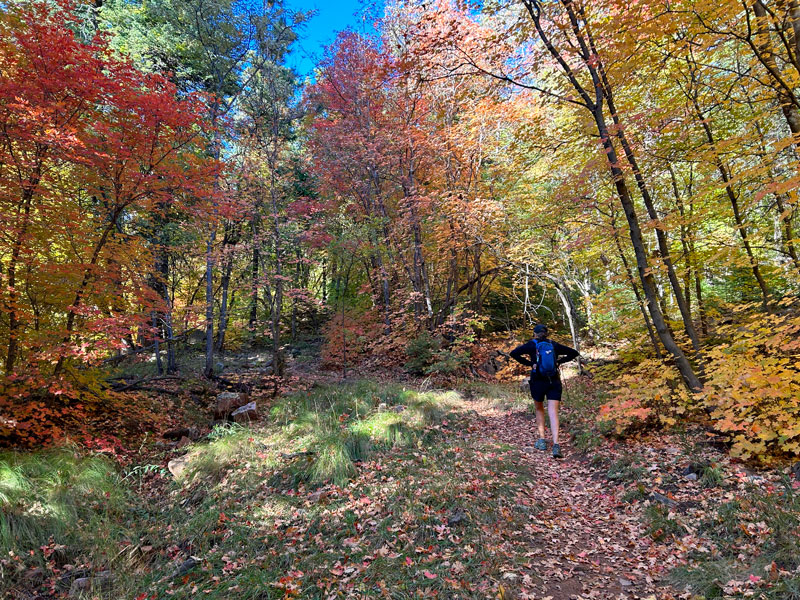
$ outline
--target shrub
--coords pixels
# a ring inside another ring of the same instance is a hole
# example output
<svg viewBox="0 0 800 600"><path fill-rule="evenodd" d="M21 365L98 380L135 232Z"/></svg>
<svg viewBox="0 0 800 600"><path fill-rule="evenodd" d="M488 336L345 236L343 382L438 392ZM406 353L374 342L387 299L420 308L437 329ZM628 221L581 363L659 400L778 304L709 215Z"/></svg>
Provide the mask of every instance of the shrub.
<svg viewBox="0 0 800 600"><path fill-rule="evenodd" d="M411 341L406 348L406 353L408 357L405 367L409 372L420 375L428 373L428 369L434 362L442 347L442 342L441 338L433 336L428 331L423 331L420 335Z"/></svg>
<svg viewBox="0 0 800 600"><path fill-rule="evenodd" d="M608 424L616 433L621 434L637 429L662 425L672 425L692 407L692 401L682 382L677 369L660 360L647 360L619 375L612 382L611 399L600 407L597 420Z"/></svg>
<svg viewBox="0 0 800 600"><path fill-rule="evenodd" d="M351 365L359 362L369 350L371 342L380 336L382 326L377 314L373 311L360 311L353 309L343 313L336 312L322 330L325 341L321 350L322 364L331 368L340 368L344 365Z"/></svg>
<svg viewBox="0 0 800 600"><path fill-rule="evenodd" d="M756 458L767 462L773 456L800 456L800 312L795 301L785 300L775 314L765 314L751 306L741 306L728 311L729 320L714 331L713 344L705 353L705 385L703 393L694 397L689 394L681 382L677 369L663 361L646 360L622 372L616 371L610 379L611 399L600 408L597 420L620 434L647 427L674 425L693 411L710 415L716 429L727 436L733 455L745 459Z"/></svg>
<svg viewBox="0 0 800 600"><path fill-rule="evenodd" d="M780 315L748 314L739 309L737 322L721 328L718 333L728 339L708 352L707 382L705 390L705 405L716 422L716 428L726 433L732 443L731 454L747 459L754 457L765 460L768 454L800 455L800 315L795 311Z"/></svg>
<svg viewBox="0 0 800 600"><path fill-rule="evenodd" d="M425 331L409 343L406 349L408 360L405 365L406 370L412 373L420 375L451 375L466 367L469 363L470 354L466 348L457 344L451 344L445 348L442 337L433 335Z"/></svg>

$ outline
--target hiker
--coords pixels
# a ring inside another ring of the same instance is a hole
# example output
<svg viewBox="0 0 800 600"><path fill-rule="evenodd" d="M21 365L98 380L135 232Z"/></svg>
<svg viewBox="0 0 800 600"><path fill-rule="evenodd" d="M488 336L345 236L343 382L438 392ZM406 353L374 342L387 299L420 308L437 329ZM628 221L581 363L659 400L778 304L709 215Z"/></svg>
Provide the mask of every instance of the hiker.
<svg viewBox="0 0 800 600"><path fill-rule="evenodd" d="M554 458L562 458L562 454L558 440L559 432L559 422L558 411L562 394L562 384L558 366L579 357L579 352L574 349L555 342L547 338L548 330L544 324L537 324L534 328L534 338L510 352L512 358L524 365L532 367L529 383L532 397L535 402L535 407L539 438L533 447L544 452L547 448L545 437L545 422L544 399L548 399L548 409L553 441L552 454Z"/></svg>

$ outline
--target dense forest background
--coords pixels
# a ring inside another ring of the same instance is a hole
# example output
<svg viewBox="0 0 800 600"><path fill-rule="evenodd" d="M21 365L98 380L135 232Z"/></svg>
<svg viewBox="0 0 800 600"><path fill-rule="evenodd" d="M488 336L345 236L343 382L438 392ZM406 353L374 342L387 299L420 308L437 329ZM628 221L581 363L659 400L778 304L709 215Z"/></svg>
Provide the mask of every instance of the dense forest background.
<svg viewBox="0 0 800 600"><path fill-rule="evenodd" d="M603 373L612 387L600 415L619 430L674 423L693 414L709 418L742 457L800 454L798 169L800 123L800 11L793 2L723 1L404 2L385 5L372 36L344 30L304 82L285 63L308 17L280 3L215 0L99 1L93 2L6 2L0 20L0 364L1 439L6 446L47 444L122 404L132 382L113 379L117 365L139 359L143 377L164 377L191 368L213 378L241 353L263 352L276 382L286 375L287 358L321 353L322 367L347 376L349 368L374 367L437 377L501 377L496 358L537 321L549 322L586 355L616 359Z"/></svg>

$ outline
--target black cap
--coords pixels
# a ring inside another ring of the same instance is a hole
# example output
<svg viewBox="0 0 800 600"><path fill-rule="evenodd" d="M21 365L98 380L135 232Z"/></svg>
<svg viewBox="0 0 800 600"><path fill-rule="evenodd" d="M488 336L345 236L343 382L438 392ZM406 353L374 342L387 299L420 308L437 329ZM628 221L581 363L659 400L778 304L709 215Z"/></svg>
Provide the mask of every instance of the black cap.
<svg viewBox="0 0 800 600"><path fill-rule="evenodd" d="M548 332L548 328L543 324L538 324L533 328L534 333L546 333Z"/></svg>

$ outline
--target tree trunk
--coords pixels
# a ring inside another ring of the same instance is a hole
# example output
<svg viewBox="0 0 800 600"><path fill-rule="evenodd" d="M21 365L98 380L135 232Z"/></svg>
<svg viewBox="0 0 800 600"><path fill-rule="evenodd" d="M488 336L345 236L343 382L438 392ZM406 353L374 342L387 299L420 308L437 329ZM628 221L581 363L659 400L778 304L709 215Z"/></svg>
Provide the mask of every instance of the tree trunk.
<svg viewBox="0 0 800 600"><path fill-rule="evenodd" d="M679 371L688 388L694 392L700 392L702 386L690 362L672 337L659 306L656 289L634 203L632 199L623 173L619 165L617 153L610 136L603 111L604 87L598 73L596 65L601 65L598 54L589 51L578 28L573 23L576 39L583 49L583 66L591 76L593 84L592 96L579 82L569 64L551 42L540 21L542 2L531 0L522 0L534 23L536 30L551 56L554 58L584 104L585 108L591 112L605 153L610 174L626 218L637 264L637 268L654 326L663 345L672 356ZM561 0L573 21L572 0Z"/></svg>
<svg viewBox="0 0 800 600"><path fill-rule="evenodd" d="M273 371L275 375L280 377L284 375L285 362L281 347L281 322L283 303L283 275L282 246L280 236L280 230L277 197L277 193L275 177L275 165L273 165L271 177L271 187L270 192L271 196L273 236L273 246L275 254L275 267L274 292L272 296L271 327L273 363Z"/></svg>
<svg viewBox="0 0 800 600"><path fill-rule="evenodd" d="M615 105L613 92L602 62L598 61L597 66L597 71L615 128L615 134L621 145L627 161L631 168L637 185L645 205L648 215L653 222L658 223L660 219L648 187L645 181L632 147L629 142ZM668 278L683 321L684 329L691 342L696 355L700 355L700 342L693 324L690 309L676 273L671 257L666 232L656 223L655 230L660 256L667 269ZM566 0L565 4L573 20L574 34L580 39L581 35L571 8L572 0ZM587 33L588 47L593 55L599 56L597 49L587 24L586 29ZM588 61L591 55L586 52L586 58Z"/></svg>
<svg viewBox="0 0 800 600"><path fill-rule="evenodd" d="M210 225L210 230L206 248L206 352L204 374L206 378L211 378L214 373L214 313L213 272L215 264L213 251L216 239L217 225L213 221ZM214 130L214 137L211 155L218 161L221 155L222 144L221 133L217 127L219 116L219 106L215 101L212 111L211 125ZM214 185L215 196L219 189L219 182L215 176ZM215 214L216 212L216 201L215 203Z"/></svg>
<svg viewBox="0 0 800 600"><path fill-rule="evenodd" d="M793 207L787 206L787 200L791 205L791 201L782 193L774 191L774 195L776 203L777 215L781 222L781 233L782 243L785 252L790 258L796 270L800 273L800 259L794 242L793 219ZM756 119L754 122L755 128L759 136L759 156L764 162L767 158L766 137L759 122ZM777 176L771 166L766 170L770 180L777 180ZM755 113L752 103L748 98L748 102Z"/></svg>
<svg viewBox="0 0 800 600"><path fill-rule="evenodd" d="M566 284L561 278L548 275L544 275L552 282L563 307L564 313L570 328L571 337L574 349L580 352L580 342L578 334L578 328L575 315L575 307L570 295L569 290Z"/></svg>
<svg viewBox="0 0 800 600"><path fill-rule="evenodd" d="M41 158L38 147L36 159L37 164L29 181L23 190L21 200L22 223L16 237L7 271L7 279L8 299L5 304L9 317L9 341L6 355L5 374L10 375L14 368L17 360L19 344L19 337L21 333L21 322L17 305L19 297L17 290L17 268L30 224L33 199L41 178Z"/></svg>
<svg viewBox="0 0 800 600"><path fill-rule="evenodd" d="M177 368L175 348L173 337L172 316L173 303L169 285L170 269L170 257L163 245L159 250L159 255L157 271L159 272L161 279L161 295L165 303L165 310L162 316L162 322L167 342L167 373L170 374L177 372Z"/></svg>
<svg viewBox="0 0 800 600"><path fill-rule="evenodd" d="M259 282L260 256L260 208L262 203L263 187L259 184L258 191L258 199L255 205L251 219L252 250L250 280L250 304L248 324L248 332L251 346L253 345L256 335L256 331L258 319L258 304Z"/></svg>
<svg viewBox="0 0 800 600"><path fill-rule="evenodd" d="M221 281L222 296L220 306L219 327L218 327L216 351L222 355L224 348L224 344L228 318L228 293L232 270L233 262L232 257L228 256L225 261Z"/></svg>
<svg viewBox="0 0 800 600"><path fill-rule="evenodd" d="M123 208L118 206L111 217L109 222L103 231L93 250L90 262L85 271L81 283L76 291L74 300L68 310L65 330L66 332L62 342L65 347L70 342L72 333L74 329L75 317L78 309L83 301L83 297L90 282L93 277L93 272L96 266L102 251L115 226L117 220ZM65 348L61 353L54 369L53 377L58 377L62 372L66 358L64 352Z"/></svg>
<svg viewBox="0 0 800 600"><path fill-rule="evenodd" d="M153 344L157 375L162 375L164 372L160 348L160 329L157 311L152 311L151 315L153 330Z"/></svg>
<svg viewBox="0 0 800 600"><path fill-rule="evenodd" d="M213 270L214 266L213 251L213 247L216 237L216 226L212 224L212 229L207 240L206 255L206 290L205 294L206 304L206 355L205 360L204 375L209 378L213 376L214 372L214 338L213 333L214 327L213 322L214 312L213 299L214 295L213 290Z"/></svg>
<svg viewBox="0 0 800 600"><path fill-rule="evenodd" d="M753 4L753 10L756 16L756 41L747 40L753 52L765 68L774 82L775 97L780 107L789 128L794 138L794 144L800 148L800 112L797 99L784 79L775 58L771 36L768 25L769 18L762 0L756 0ZM798 14L797 2L791 2L792 26L795 32L799 30L800 26L796 18ZM794 43L800 49L797 38ZM800 72L796 72L794 77L800 76ZM797 64L790 60L795 67L797 71Z"/></svg>
<svg viewBox="0 0 800 600"><path fill-rule="evenodd" d="M702 386L686 356L674 340L664 319L658 303L656 288L651 268L648 262L641 231L635 209L624 179L624 175L617 165L617 156L609 138L601 111L597 110L595 114L596 121L604 147L607 153L608 161L618 196L623 208L628 223L631 240L633 246L640 278L652 320L659 337L666 350L672 355L679 370L690 391L699 392Z"/></svg>
<svg viewBox="0 0 800 600"><path fill-rule="evenodd" d="M657 358L661 360L662 356L661 349L653 329L651 321L645 308L645 303L642 297L623 249L615 223L612 222L613 236L618 253L623 265L629 283L634 293L639 308L642 314L649 337Z"/></svg>
<svg viewBox="0 0 800 600"><path fill-rule="evenodd" d="M680 226L680 235L681 245L684 256L684 288L686 295L687 306L691 312L691 302L692 266L690 246L689 242L690 230L690 226L687 222L687 217L684 206L683 199L678 186L677 176L671 163L667 163L667 167L670 175L673 193L681 219Z"/></svg>

